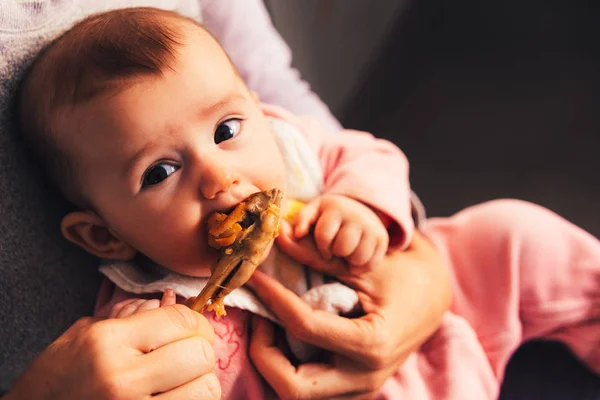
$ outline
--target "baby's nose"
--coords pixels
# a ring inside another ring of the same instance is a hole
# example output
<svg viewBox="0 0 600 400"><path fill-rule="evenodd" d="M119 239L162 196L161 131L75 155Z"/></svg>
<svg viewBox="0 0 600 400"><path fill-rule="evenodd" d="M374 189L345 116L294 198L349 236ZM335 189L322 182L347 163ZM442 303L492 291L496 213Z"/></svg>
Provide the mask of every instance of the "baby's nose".
<svg viewBox="0 0 600 400"><path fill-rule="evenodd" d="M235 185L239 184L241 176L236 168L225 162L214 161L207 164L200 182L200 189L202 196L206 199L214 199L219 193L228 191Z"/></svg>

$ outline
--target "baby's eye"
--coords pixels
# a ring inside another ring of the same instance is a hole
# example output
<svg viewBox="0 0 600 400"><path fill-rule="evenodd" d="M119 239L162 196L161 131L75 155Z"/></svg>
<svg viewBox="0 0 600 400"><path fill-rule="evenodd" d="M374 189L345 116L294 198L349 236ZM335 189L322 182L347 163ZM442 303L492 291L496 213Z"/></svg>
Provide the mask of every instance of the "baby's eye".
<svg viewBox="0 0 600 400"><path fill-rule="evenodd" d="M217 128L214 135L214 140L217 145L222 142L230 139L238 133L240 129L240 119L231 119L221 123Z"/></svg>
<svg viewBox="0 0 600 400"><path fill-rule="evenodd" d="M156 164L148 169L145 173L142 180L142 188L158 184L164 180L178 169L180 167L167 163L163 162L163 163Z"/></svg>

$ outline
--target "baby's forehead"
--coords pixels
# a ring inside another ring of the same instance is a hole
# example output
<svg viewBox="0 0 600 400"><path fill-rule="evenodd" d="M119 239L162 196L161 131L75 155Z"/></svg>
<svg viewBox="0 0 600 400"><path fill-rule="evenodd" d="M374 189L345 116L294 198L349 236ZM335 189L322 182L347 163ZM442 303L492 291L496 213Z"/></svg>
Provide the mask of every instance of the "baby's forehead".
<svg viewBox="0 0 600 400"><path fill-rule="evenodd" d="M54 62L62 59L67 65L62 74L58 68L54 68L53 84L56 88L58 102L54 102L53 108L58 111L66 105L67 113L59 112L53 115L65 115L80 109L100 107L112 102L133 87L151 84L172 73L184 73L188 76L199 75L201 69L198 64L209 64L223 76L235 77L241 80L240 76L227 54L218 41L204 27L193 21L175 14L151 11L152 18L138 18L132 27L128 24L123 25L124 21L122 16L101 29L97 29L98 22L89 21L81 27L75 27L64 39L65 43L56 43L57 49L53 49L56 54L45 62ZM76 35L83 35L78 52L74 55L64 50L77 40ZM62 137L67 142L71 142L72 138ZM100 15L100 21L107 17Z"/></svg>
<svg viewBox="0 0 600 400"><path fill-rule="evenodd" d="M244 83L229 65L225 66L229 59L222 57L218 63L213 63L200 55L200 61L194 56L198 54L197 48L192 45L182 45L176 57L173 70L168 70L162 75L143 75L131 79L117 91L104 93L70 108L68 112L60 113L62 140L69 152L83 158L88 152L82 152L80 148L85 147L92 153L100 151L105 145L112 148L122 146L143 147L149 142L165 144L164 140L158 141L156 137L165 135L174 142L179 140L179 134L195 124L203 124L219 112L215 110L239 109L239 105L247 103L251 97ZM218 77L211 74L217 67L221 72ZM99 146L90 148L89 144L98 142ZM116 156L122 152L108 150Z"/></svg>
<svg viewBox="0 0 600 400"><path fill-rule="evenodd" d="M126 88L139 80L161 76L166 70L173 69L178 60L182 48L189 46L191 41L213 42L210 47L223 51L219 43L205 28L194 21L171 12L153 9L124 9L93 16L80 22L52 43L35 61L26 80L25 100L30 103L32 108L39 111L33 112L47 121L38 121L37 129L53 121L52 115L61 108L70 108L98 97L110 96Z"/></svg>

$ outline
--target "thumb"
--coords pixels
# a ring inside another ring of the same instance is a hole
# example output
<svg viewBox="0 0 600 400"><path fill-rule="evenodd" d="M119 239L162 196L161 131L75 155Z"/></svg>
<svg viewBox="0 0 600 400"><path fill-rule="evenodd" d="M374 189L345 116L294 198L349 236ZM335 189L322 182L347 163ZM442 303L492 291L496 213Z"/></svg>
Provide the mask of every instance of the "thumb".
<svg viewBox="0 0 600 400"><path fill-rule="evenodd" d="M66 339L70 339L78 336L80 332L85 330L93 324L100 321L104 320L107 318L95 317L83 317L78 320L65 331L61 337L61 338Z"/></svg>
<svg viewBox="0 0 600 400"><path fill-rule="evenodd" d="M295 224L294 230L294 234L296 238L301 238L309 234L310 227L315 224L319 216L320 211L321 201L319 197L305 206L296 214L294 222Z"/></svg>

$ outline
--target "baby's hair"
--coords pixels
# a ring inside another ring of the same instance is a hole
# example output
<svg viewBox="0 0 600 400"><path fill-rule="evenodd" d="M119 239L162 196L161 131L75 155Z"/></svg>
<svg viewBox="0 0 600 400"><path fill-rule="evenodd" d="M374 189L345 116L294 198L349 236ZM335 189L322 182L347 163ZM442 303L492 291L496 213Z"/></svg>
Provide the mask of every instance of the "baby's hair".
<svg viewBox="0 0 600 400"><path fill-rule="evenodd" d="M175 62L177 47L182 45L185 31L184 24L192 24L204 30L200 24L174 12L151 8L125 8L91 16L79 22L44 48L37 56L27 71L18 96L17 110L20 128L26 142L50 179L73 204L82 208L91 206L81 194L76 165L61 143L60 120L68 117L69 110L74 106L98 97L114 94L125 89L137 79L143 77L160 77L165 69L172 69Z"/></svg>

